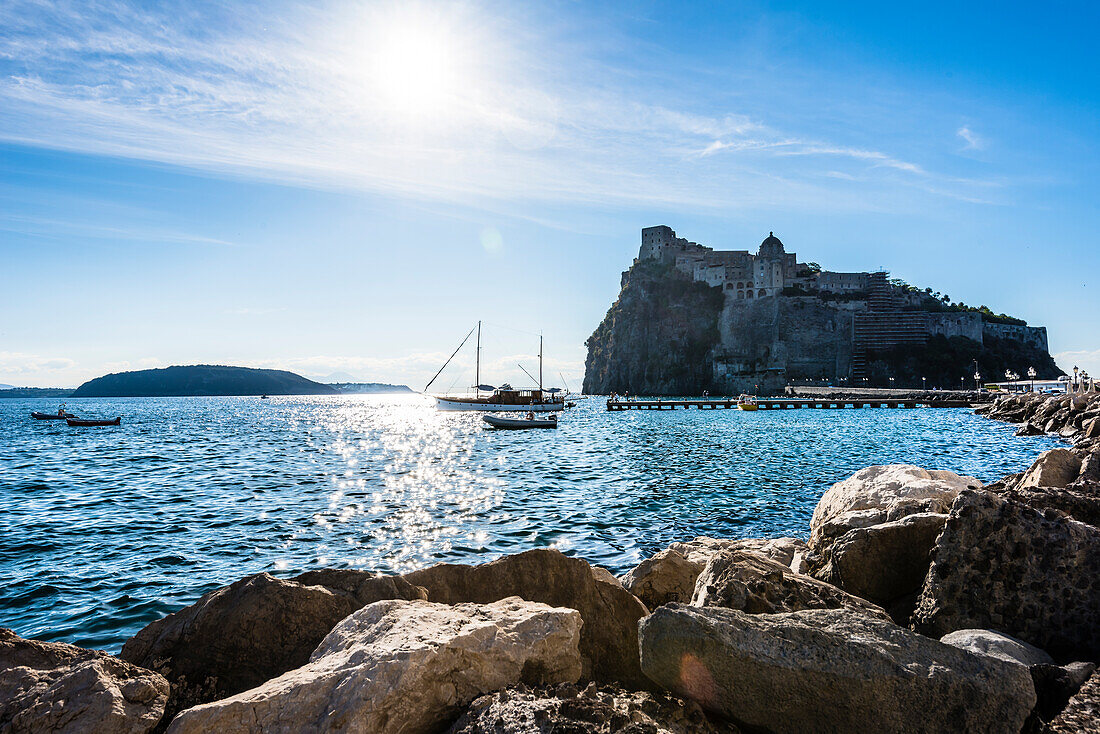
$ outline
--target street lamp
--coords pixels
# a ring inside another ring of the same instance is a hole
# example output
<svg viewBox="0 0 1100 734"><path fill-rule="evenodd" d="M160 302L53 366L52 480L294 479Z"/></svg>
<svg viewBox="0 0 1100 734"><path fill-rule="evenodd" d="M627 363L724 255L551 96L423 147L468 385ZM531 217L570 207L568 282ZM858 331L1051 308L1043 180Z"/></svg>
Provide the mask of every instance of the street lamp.
<svg viewBox="0 0 1100 734"><path fill-rule="evenodd" d="M1037 372L1033 366L1028 368L1027 373L1030 379L1031 383L1031 392L1034 392L1034 382L1036 375L1037 377Z"/></svg>
<svg viewBox="0 0 1100 734"><path fill-rule="evenodd" d="M1075 365L1073 369L1074 375L1073 384L1074 392L1078 391L1077 390L1079 368Z"/></svg>
<svg viewBox="0 0 1100 734"><path fill-rule="evenodd" d="M980 372L975 371L974 376L976 387L976 391L980 393L981 392L980 383L981 376Z"/></svg>
<svg viewBox="0 0 1100 734"><path fill-rule="evenodd" d="M922 377L922 390L926 390L927 389L926 384L926 377Z"/></svg>

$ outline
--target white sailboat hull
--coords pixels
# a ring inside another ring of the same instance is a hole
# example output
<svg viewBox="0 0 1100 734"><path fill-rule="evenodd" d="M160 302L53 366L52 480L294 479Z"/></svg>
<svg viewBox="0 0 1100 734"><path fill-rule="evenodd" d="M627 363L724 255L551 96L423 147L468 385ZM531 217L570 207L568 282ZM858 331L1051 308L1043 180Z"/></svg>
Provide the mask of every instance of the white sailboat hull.
<svg viewBox="0 0 1100 734"><path fill-rule="evenodd" d="M436 405L438 410L455 411L509 412L554 412L561 411L564 406L562 402L541 402L524 405L515 405L487 402L469 402L439 397L435 397Z"/></svg>

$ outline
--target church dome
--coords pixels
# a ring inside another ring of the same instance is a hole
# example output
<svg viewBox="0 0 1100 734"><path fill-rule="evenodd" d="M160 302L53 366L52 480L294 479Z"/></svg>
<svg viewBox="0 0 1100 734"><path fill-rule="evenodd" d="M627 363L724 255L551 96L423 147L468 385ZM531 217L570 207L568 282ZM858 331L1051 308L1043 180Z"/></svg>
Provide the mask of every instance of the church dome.
<svg viewBox="0 0 1100 734"><path fill-rule="evenodd" d="M769 232L769 236L761 242L758 257L782 257L785 253L783 243L775 236L773 232Z"/></svg>

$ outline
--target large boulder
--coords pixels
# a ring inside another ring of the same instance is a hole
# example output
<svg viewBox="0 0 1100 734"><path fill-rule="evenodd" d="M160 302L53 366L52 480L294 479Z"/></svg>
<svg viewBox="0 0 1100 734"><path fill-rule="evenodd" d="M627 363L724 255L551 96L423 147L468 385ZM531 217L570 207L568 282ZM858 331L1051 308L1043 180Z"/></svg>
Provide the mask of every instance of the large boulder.
<svg viewBox="0 0 1100 734"><path fill-rule="evenodd" d="M821 554L833 539L854 529L896 520L909 514L924 513L946 513L956 495L965 488L981 488L982 482L972 477L962 476L949 471L929 470L909 465L883 465L867 467L828 489L818 502L812 517L810 547Z"/></svg>
<svg viewBox="0 0 1100 734"><path fill-rule="evenodd" d="M940 642L977 654L988 655L1008 662L1028 666L1053 664L1053 658L1046 652L1021 640L992 630L968 629L953 631L941 638Z"/></svg>
<svg viewBox="0 0 1100 734"><path fill-rule="evenodd" d="M305 574L302 581L279 579L265 573L250 576L204 595L195 603L146 626L122 646L121 658L162 673L173 685L169 713L244 691L306 663L314 649L338 622L367 603L383 599L422 599L426 594L399 577L382 577L359 571L328 571ZM336 584L331 588L318 584L326 578Z"/></svg>
<svg viewBox="0 0 1100 734"><path fill-rule="evenodd" d="M903 622L907 620L930 564L930 553L947 519L947 514L931 513L916 513L894 521L850 530L827 546L823 555L824 565L813 573L815 577L888 609L901 605L896 617Z"/></svg>
<svg viewBox="0 0 1100 734"><path fill-rule="evenodd" d="M1046 664L1033 665L1029 668L1036 691L1037 703L1032 715L1033 720L1041 722L1049 722L1058 716L1067 706L1072 697L1076 695L1096 670L1096 664L1080 662L1061 666ZM1034 727L1035 731L1047 731L1039 727Z"/></svg>
<svg viewBox="0 0 1100 734"><path fill-rule="evenodd" d="M671 602L688 602L692 597L697 579L709 560L717 554L728 550L749 550L790 567L797 555L806 553L808 547L804 541L789 537L762 539L720 539L705 537L698 537L693 540L673 543L666 549L645 560L621 578L622 585L641 600L650 610Z"/></svg>
<svg viewBox="0 0 1100 734"><path fill-rule="evenodd" d="M1053 510L1063 513L1076 520L1095 526L1100 527L1100 491L1085 485L1075 484L1063 489L1043 487L997 490L995 493L1006 499L1026 505L1040 511Z"/></svg>
<svg viewBox="0 0 1100 734"><path fill-rule="evenodd" d="M1065 448L1055 448L1042 453L1025 473L1019 484L1019 488L1040 487L1047 487L1064 488L1076 479L1080 471L1081 465L1081 457L1071 449Z"/></svg>
<svg viewBox="0 0 1100 734"><path fill-rule="evenodd" d="M804 609L835 609L844 607L884 619L889 620L883 609L831 585L805 575L795 573L786 566L750 551L733 550L722 552L712 557L699 577L691 602L694 607L716 606L740 610L752 614L769 614L798 611Z"/></svg>
<svg viewBox="0 0 1100 734"><path fill-rule="evenodd" d="M671 605L659 609L640 623L641 661L644 672L665 689L696 701L706 709L751 727L777 734L817 731L962 732L1019 732L1037 699L1027 668L960 650L859 612L846 609L805 611L770 615L749 615L735 610Z"/></svg>
<svg viewBox="0 0 1100 734"><path fill-rule="evenodd" d="M449 734L607 734L614 731L635 734L737 734L737 727L729 723L709 720L698 704L661 693L633 692L591 684L582 690L573 685L563 685L550 689L500 691L475 700L468 710L449 730Z"/></svg>
<svg viewBox="0 0 1100 734"><path fill-rule="evenodd" d="M169 693L169 684L162 676L102 652L82 649L71 645L23 639L9 629L0 628L0 732L30 734L61 732L76 734L144 734L152 730L162 719Z"/></svg>
<svg viewBox="0 0 1100 734"><path fill-rule="evenodd" d="M691 561L677 550L667 548L646 559L620 579L622 586L636 596L651 610L668 603L689 601L693 593L696 581L705 564Z"/></svg>
<svg viewBox="0 0 1100 734"><path fill-rule="evenodd" d="M578 611L509 598L488 605L462 604L451 606L421 601L380 601L359 610L338 624L318 646L307 664L244 693L183 711L172 721L168 734L198 734L207 732L265 734L334 731L370 732L378 734L434 731L453 720L475 697L521 683L544 685L575 682L582 671L578 645L582 622Z"/></svg>
<svg viewBox="0 0 1100 734"><path fill-rule="evenodd" d="M415 585L425 588L430 601L451 604L463 602L487 603L510 596L578 610L584 621L580 645L585 667L582 677L603 682L621 682L630 686L641 686L648 683L639 670L637 652L637 621L649 612L645 605L623 587L609 572L551 549L538 549L504 557L483 565L440 564L404 575L405 579Z"/></svg>
<svg viewBox="0 0 1100 734"><path fill-rule="evenodd" d="M1049 724L1048 731L1052 734L1100 734L1100 672L1094 672L1089 679L1071 699L1063 711Z"/></svg>
<svg viewBox="0 0 1100 734"><path fill-rule="evenodd" d="M668 548L678 551L690 561L700 564L700 569L718 552L729 550L742 550L751 551L787 566L791 565L795 554L806 551L808 547L805 541L791 537L766 538L722 539L706 537L698 537L690 541L674 542Z"/></svg>
<svg viewBox="0 0 1100 734"><path fill-rule="evenodd" d="M915 629L938 638L957 629L997 629L1043 649L1061 661L1100 659L1100 530L1050 510L1042 512L984 491L967 491L960 493L934 549L932 562L913 619Z"/></svg>

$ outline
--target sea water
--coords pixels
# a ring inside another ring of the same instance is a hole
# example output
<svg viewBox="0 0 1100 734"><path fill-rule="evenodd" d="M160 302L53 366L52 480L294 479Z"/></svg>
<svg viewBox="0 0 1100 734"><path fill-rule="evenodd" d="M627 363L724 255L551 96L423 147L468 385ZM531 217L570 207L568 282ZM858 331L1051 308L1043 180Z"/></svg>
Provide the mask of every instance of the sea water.
<svg viewBox="0 0 1100 734"><path fill-rule="evenodd" d="M0 624L26 636L115 651L143 625L196 600L202 593L260 570L287 577L312 569L337 566L396 574L442 561L476 563L532 548L552 547L621 573L670 542L702 535L726 537L805 536L817 498L833 483L870 464L901 463L951 470L989 481L1027 466L1039 452L1058 444L1052 437L1015 437L1014 427L979 417L967 409L713 410L607 412L602 398L584 399L562 415L558 430L488 431L477 413L438 412L424 395L317 397L110 399L68 400L68 409L82 417L123 417L121 427L71 429L62 421L30 420L31 410L56 411L56 401L0 399Z"/></svg>

